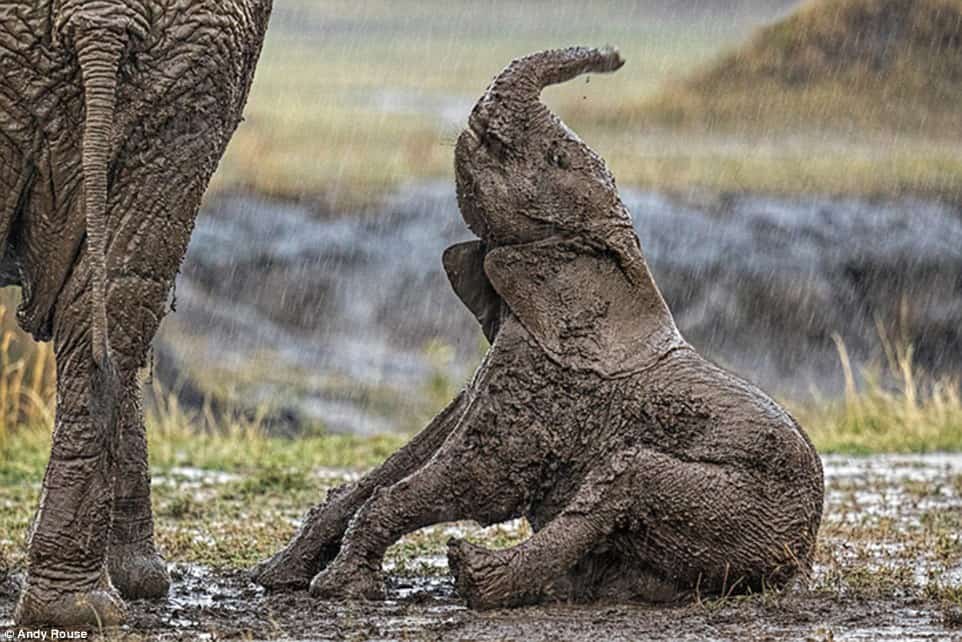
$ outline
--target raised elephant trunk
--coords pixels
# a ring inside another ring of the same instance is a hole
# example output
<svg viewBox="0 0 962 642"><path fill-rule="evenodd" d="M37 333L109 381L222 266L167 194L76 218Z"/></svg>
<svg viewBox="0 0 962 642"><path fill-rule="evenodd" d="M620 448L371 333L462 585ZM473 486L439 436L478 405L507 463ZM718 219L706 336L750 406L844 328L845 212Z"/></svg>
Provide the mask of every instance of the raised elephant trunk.
<svg viewBox="0 0 962 642"><path fill-rule="evenodd" d="M611 47L600 48L578 47L543 51L515 60L498 75L490 87L488 95L508 95L531 102L537 101L542 89L550 85L566 82L582 74L594 72L599 73L615 71L625 64L617 50Z"/></svg>
<svg viewBox="0 0 962 642"><path fill-rule="evenodd" d="M112 30L103 29L86 33L76 44L76 48L84 85L85 120L82 145L82 163L85 213L88 244L88 257L92 271L92 318L91 327L93 358L98 367L105 370L109 359L109 342L107 334L106 301L106 257L107 245L106 216L108 180L107 173L115 108L118 70L125 43L122 34Z"/></svg>
<svg viewBox="0 0 962 642"><path fill-rule="evenodd" d="M539 101L540 92L547 86L564 82L585 73L596 72L601 73L615 71L625 64L617 50L611 47L595 48L579 46L538 52L513 61L494 79L476 105L469 119L469 126L474 131L495 140L507 147L516 147L530 134L543 128L553 118L546 106Z"/></svg>

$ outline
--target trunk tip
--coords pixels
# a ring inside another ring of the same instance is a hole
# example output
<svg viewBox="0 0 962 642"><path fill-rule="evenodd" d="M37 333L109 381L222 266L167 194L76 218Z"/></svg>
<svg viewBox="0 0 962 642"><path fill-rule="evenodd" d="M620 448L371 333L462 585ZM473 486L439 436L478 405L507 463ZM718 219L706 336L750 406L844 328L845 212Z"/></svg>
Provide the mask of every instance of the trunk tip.
<svg viewBox="0 0 962 642"><path fill-rule="evenodd" d="M625 61L616 47L608 45L598 50L598 64L594 66L595 71L604 73L619 70L625 63Z"/></svg>

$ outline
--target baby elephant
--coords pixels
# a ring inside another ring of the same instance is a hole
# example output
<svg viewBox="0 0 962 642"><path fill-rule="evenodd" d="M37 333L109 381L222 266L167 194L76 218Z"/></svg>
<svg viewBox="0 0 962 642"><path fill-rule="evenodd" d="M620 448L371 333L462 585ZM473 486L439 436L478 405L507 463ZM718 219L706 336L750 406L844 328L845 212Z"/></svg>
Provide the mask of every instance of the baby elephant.
<svg viewBox="0 0 962 642"><path fill-rule="evenodd" d="M424 430L380 467L357 482L341 487L309 513L299 533L280 553L254 570L255 579L269 588L306 587L317 597L379 599L383 594L381 565L385 549L405 534L442 521L473 520L488 525L525 516L535 532L528 541L507 550L491 550L456 540L449 542L449 560L459 593L475 608L507 607L549 600L637 599L663 601L781 586L810 565L822 511L823 481L820 460L799 424L761 390L702 358L683 340L648 270L630 220L605 163L538 100L541 88L590 72L611 72L624 63L615 49L571 48L541 52L514 61L495 79L473 111L455 149L458 203L465 222L481 240L453 246L444 253L444 267L457 294L479 321L492 346L466 389Z"/></svg>

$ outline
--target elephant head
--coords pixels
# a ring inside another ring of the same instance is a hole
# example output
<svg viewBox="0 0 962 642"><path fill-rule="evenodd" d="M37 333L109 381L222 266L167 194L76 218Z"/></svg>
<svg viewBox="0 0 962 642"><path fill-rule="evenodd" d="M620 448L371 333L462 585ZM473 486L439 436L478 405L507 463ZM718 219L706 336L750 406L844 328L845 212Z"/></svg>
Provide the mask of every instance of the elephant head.
<svg viewBox="0 0 962 642"><path fill-rule="evenodd" d="M497 76L474 108L454 150L458 204L466 224L481 240L454 246L445 252L444 265L456 293L480 321L488 339L493 341L506 310L517 318L549 354L571 365L612 376L643 369L672 347L684 344L659 291L649 273L629 215L617 193L615 182L604 161L539 100L540 91L547 85L563 82L587 72L611 72L624 65L617 50L576 47L540 52L514 61Z"/></svg>

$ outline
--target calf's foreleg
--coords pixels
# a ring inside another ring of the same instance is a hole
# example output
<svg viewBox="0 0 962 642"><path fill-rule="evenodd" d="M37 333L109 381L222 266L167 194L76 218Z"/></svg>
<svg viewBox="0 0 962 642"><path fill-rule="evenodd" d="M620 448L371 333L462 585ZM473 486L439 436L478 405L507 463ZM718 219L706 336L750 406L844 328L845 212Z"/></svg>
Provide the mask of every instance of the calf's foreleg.
<svg viewBox="0 0 962 642"><path fill-rule="evenodd" d="M311 594L318 598L383 599L383 587L381 567L384 554L388 547L406 534L433 524L463 520L473 520L483 523L497 523L520 516L526 492L523 481L506 470L497 470L474 450L464 437L464 430L458 429L433 458L416 472L391 486L379 488L356 514L345 533L339 553L327 568L316 575L311 583Z"/></svg>
<svg viewBox="0 0 962 642"><path fill-rule="evenodd" d="M253 569L252 578L264 587L274 590L289 590L307 588L313 576L323 569L339 553L342 538L352 518L378 488L390 486L416 471L436 453L459 421L467 404L467 392L462 392L420 432L407 444L390 457L380 466L353 483L346 484L330 491L325 501L309 511L296 535L282 550Z"/></svg>
<svg viewBox="0 0 962 642"><path fill-rule="evenodd" d="M492 550L455 539L449 542L449 565L456 578L457 589L472 608L482 609L517 606L541 601L547 590L596 547L603 545L631 504L630 480L635 452L617 453L609 462L587 475L576 493L562 511L525 542L508 549Z"/></svg>

